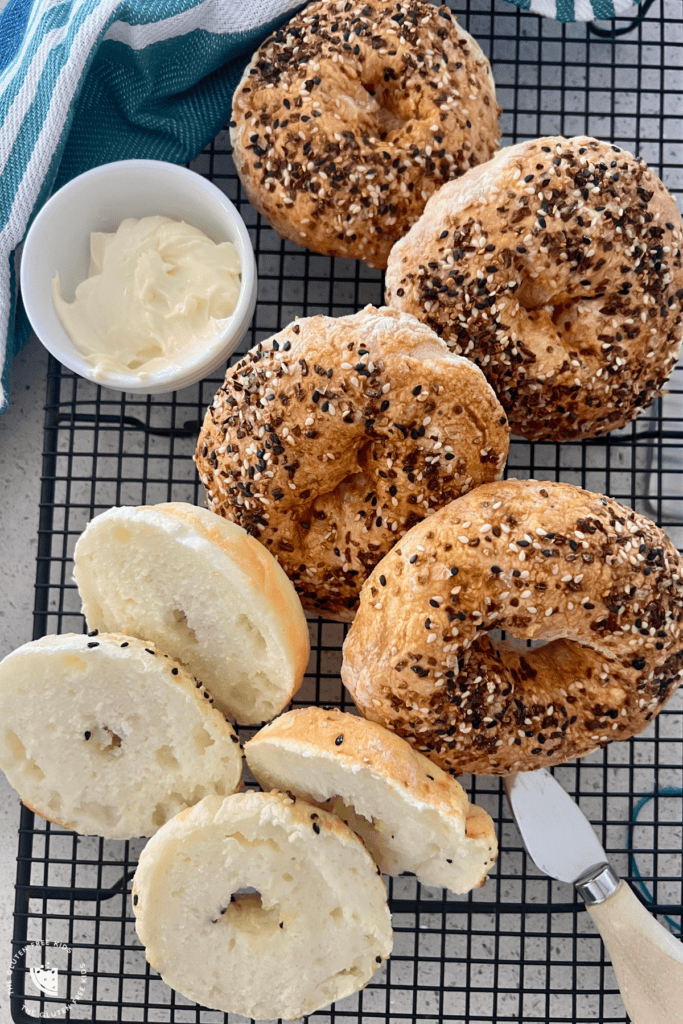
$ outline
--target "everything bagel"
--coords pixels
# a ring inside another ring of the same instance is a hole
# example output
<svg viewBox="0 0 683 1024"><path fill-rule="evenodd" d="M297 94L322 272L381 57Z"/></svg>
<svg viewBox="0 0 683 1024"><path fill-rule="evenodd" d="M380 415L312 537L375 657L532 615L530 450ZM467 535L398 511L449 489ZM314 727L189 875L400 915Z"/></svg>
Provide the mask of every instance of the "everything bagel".
<svg viewBox="0 0 683 1024"><path fill-rule="evenodd" d="M457 773L504 774L562 763L641 732L674 692L683 676L683 565L669 538L649 520L612 499L561 483L508 480L481 486L412 529L377 566L362 590L360 608L345 643L342 677L363 715L397 732L442 767ZM521 651L493 642L486 634L497 627L517 638L548 641L545 646Z"/></svg>
<svg viewBox="0 0 683 1024"><path fill-rule="evenodd" d="M419 316L456 351L480 365L508 413L512 431L534 441L592 438L627 424L659 394L675 365L683 335L683 225L673 197L646 164L617 147L586 137L548 137L503 149L492 161L447 184L429 201L421 218L391 252L387 274L387 303Z"/></svg>
<svg viewBox="0 0 683 1024"><path fill-rule="evenodd" d="M478 484L501 477L510 440L504 412L480 370L472 363L449 352L444 343L411 315L369 306L359 313L339 318L320 316L298 320L256 347L230 369L205 418L194 458L212 510L238 523L267 546L284 567L306 609L346 621L352 619L360 589L371 569L412 525Z"/></svg>
<svg viewBox="0 0 683 1024"><path fill-rule="evenodd" d="M440 185L493 156L499 141L498 110L489 63L475 41L460 27L445 6L436 7L425 0L328 0L310 4L266 41L255 54L234 94L231 128L234 162L250 201L280 235L316 252L359 259L384 269L391 246L419 216L426 201Z"/></svg>

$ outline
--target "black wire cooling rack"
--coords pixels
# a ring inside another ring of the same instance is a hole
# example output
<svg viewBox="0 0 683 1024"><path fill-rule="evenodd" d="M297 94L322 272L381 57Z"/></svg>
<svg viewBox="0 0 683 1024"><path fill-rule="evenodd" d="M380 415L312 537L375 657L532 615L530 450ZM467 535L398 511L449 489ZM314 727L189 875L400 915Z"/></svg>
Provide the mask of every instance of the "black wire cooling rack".
<svg viewBox="0 0 683 1024"><path fill-rule="evenodd" d="M409 876L387 881L396 937L394 955L365 990L314 1016L321 1021L533 1022L627 1022L602 942L570 887L543 877L527 858L496 779L463 779L473 799L487 808L497 824L501 854L486 886L465 898L422 886ZM456 0L450 5L492 59L506 144L544 134L594 134L644 156L674 193L683 194L683 7L679 0L647 3L636 20L565 26L520 12L498 0ZM197 1007L169 989L147 965L133 928L129 886L143 841L115 842L74 836L22 809L20 826L10 1002L14 1022L29 1022L38 1016L85 1021L138 1021L205 1024L225 1021L222 1014ZM169 397L134 398L95 387L49 361L37 570L35 636L84 629L71 573L73 545L89 519L111 505L180 500L204 503L191 458L200 420L220 381L218 377ZM648 886L654 910L680 929L682 857L680 797L668 795L681 785L683 701L675 696L646 732L555 771L589 817L619 874ZM675 372L670 395L627 429L587 444L512 444L508 475L564 480L609 494L655 518L683 546L683 371ZM345 314L382 300L382 275L355 262L316 256L284 243L256 215L243 194L233 168L227 132L222 132L192 166L228 193L249 226L257 255L260 286L256 316L243 347L253 345L299 315ZM344 626L312 618L310 628L313 651L306 680L294 704L320 702L352 710L339 678ZM57 992L42 995L31 980L30 967L48 961L59 970Z"/></svg>

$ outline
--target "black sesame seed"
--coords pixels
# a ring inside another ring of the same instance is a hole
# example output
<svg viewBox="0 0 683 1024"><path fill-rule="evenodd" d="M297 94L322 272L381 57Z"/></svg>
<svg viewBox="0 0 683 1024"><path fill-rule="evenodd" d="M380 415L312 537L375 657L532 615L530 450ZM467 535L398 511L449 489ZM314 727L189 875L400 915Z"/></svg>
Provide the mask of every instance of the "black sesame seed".
<svg viewBox="0 0 683 1024"><path fill-rule="evenodd" d="M172 671L172 675L177 676L179 671L177 667L173 667L171 671Z"/></svg>
<svg viewBox="0 0 683 1024"><path fill-rule="evenodd" d="M502 569L498 566L494 564L491 568L492 572L497 575L501 573Z"/></svg>
<svg viewBox="0 0 683 1024"><path fill-rule="evenodd" d="M451 567L450 574L451 572L451 576L455 576L457 575L459 571L458 567L453 566L455 567Z"/></svg>
<svg viewBox="0 0 683 1024"><path fill-rule="evenodd" d="M379 577L379 581L382 586L386 586L386 579L384 575L380 575Z"/></svg>
<svg viewBox="0 0 683 1024"><path fill-rule="evenodd" d="M99 643L95 641L91 642L90 641L87 645L88 648L94 648L100 645L99 644Z"/></svg>
<svg viewBox="0 0 683 1024"><path fill-rule="evenodd" d="M133 896L133 905L136 906L137 906L138 902L138 895L136 894L134 895Z"/></svg>
<svg viewBox="0 0 683 1024"><path fill-rule="evenodd" d="M343 738L343 734L339 734L335 739L335 742L334 740L336 746L340 746L343 742L344 736Z"/></svg>
<svg viewBox="0 0 683 1024"><path fill-rule="evenodd" d="M149 648L145 648L145 650L146 652L152 654L150 655L154 655L156 654L155 650Z"/></svg>
<svg viewBox="0 0 683 1024"><path fill-rule="evenodd" d="M92 629L94 630L89 631L87 635L91 637L93 636L97 636L98 634L98 630L96 629Z"/></svg>
<svg viewBox="0 0 683 1024"><path fill-rule="evenodd" d="M91 737L91 732L89 731L85 731L84 733L84 737L86 741L90 739Z"/></svg>
<svg viewBox="0 0 683 1024"><path fill-rule="evenodd" d="M130 645L129 644L128 642L125 642L120 645L121 648L125 648Z"/></svg>
<svg viewBox="0 0 683 1024"><path fill-rule="evenodd" d="M320 832L320 826L316 823L318 822L314 822L312 828L313 826L313 831L317 834L321 833Z"/></svg>

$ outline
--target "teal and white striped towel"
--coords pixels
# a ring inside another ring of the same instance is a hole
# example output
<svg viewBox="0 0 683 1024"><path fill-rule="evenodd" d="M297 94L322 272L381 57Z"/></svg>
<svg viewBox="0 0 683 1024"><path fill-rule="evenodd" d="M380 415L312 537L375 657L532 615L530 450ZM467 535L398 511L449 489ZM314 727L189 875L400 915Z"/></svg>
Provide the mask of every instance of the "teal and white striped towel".
<svg viewBox="0 0 683 1024"><path fill-rule="evenodd" d="M182 163L194 158L227 121L233 89L252 54L268 34L303 4L300 0L10 0L0 13L0 368L0 413L7 407L11 362L31 332L17 296L17 249L35 215L54 189L86 170L113 160L144 157Z"/></svg>
<svg viewBox="0 0 683 1024"><path fill-rule="evenodd" d="M30 335L29 325L17 299L17 249L37 211L55 188L88 169L113 160L146 157L182 163L193 159L226 122L233 90L252 52L270 32L302 4L302 0L8 0L0 13L0 388L0 412L6 408L11 360ZM626 0L512 0L517 6L566 21L610 17L632 5Z"/></svg>
<svg viewBox="0 0 683 1024"><path fill-rule="evenodd" d="M586 21L609 19L617 17L637 17L640 0L508 0L523 10L563 22Z"/></svg>

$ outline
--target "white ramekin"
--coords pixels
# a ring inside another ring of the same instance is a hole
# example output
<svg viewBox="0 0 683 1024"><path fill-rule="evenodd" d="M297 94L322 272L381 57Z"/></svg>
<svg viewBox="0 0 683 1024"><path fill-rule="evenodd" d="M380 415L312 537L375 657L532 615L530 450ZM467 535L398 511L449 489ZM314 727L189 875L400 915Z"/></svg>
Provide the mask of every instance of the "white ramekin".
<svg viewBox="0 0 683 1024"><path fill-rule="evenodd" d="M20 277L22 297L30 323L45 348L69 369L97 384L134 394L160 394L186 387L209 375L228 359L246 333L253 317L257 292L257 275L253 250L246 226L233 204L217 187L197 173L178 165L152 160L128 160L99 166L72 180L52 196L37 215L29 231L23 249ZM188 352L170 366L140 381L132 375L96 372L71 341L59 319L52 298L52 280L58 272L64 299L72 302L76 286L88 276L90 257L90 234L95 231L115 231L126 217L138 218L157 214L188 222L201 230L215 242L230 241L236 246L241 266L241 287L237 305L222 335L213 342L209 351Z"/></svg>

